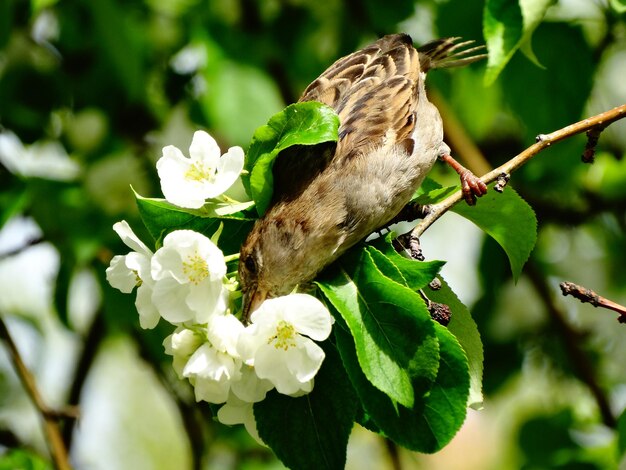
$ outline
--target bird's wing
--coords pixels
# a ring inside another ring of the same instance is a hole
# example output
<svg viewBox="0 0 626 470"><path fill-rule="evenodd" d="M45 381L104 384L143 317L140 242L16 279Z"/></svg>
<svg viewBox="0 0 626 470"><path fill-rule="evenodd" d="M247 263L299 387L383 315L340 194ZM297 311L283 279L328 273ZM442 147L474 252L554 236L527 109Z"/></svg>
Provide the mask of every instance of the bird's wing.
<svg viewBox="0 0 626 470"><path fill-rule="evenodd" d="M333 107L340 117L339 139L335 158L343 158L353 156L380 145L395 145L409 138L415 125L414 113L419 98L417 88L420 77L420 61L417 50L413 47L411 38L405 34L388 35L369 46L337 61L332 65L304 91L300 101L319 101Z"/></svg>
<svg viewBox="0 0 626 470"><path fill-rule="evenodd" d="M313 178L327 167L330 161L347 158L364 153L369 149L382 145L406 145L409 153L412 147L411 133L415 125L415 110L418 98L416 91L420 70L420 60L409 36L402 34L388 35L362 49L336 61L318 78L307 87L299 101L319 101L334 108L340 118L339 141L315 147L297 146L284 150L274 164L274 202L294 198L307 186Z"/></svg>

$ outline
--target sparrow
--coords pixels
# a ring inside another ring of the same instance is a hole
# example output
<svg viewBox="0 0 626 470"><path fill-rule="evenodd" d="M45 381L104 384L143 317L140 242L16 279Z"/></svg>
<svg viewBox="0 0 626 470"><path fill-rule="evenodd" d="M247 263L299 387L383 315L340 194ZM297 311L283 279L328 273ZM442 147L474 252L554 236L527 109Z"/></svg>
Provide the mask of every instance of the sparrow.
<svg viewBox="0 0 626 470"><path fill-rule="evenodd" d="M318 273L354 245L393 220L410 200L438 158L446 161L460 174L465 198L470 204L486 192L486 185L453 159L444 141L442 120L437 109L428 99L425 87L426 73L432 69L464 65L483 58L484 54L474 55L482 46L465 49L472 41L458 43L459 37L434 40L416 49L408 34L395 34L386 36L360 50L338 60L306 88L299 101L317 101L333 107L339 118L338 141L316 146L294 146L282 152L273 164L274 191L270 207L255 224L241 247L239 263L239 274L243 297L243 321L247 322L251 313L267 298L285 295L313 280Z"/></svg>

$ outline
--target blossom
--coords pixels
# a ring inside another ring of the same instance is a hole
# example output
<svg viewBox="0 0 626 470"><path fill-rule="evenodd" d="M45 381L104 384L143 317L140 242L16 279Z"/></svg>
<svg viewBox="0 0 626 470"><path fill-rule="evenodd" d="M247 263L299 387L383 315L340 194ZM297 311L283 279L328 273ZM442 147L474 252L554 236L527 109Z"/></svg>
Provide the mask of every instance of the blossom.
<svg viewBox="0 0 626 470"><path fill-rule="evenodd" d="M65 181L75 180L79 176L81 169L79 164L71 159L60 143L55 141L39 142L26 146L22 143L18 136L9 131L0 132L0 162L12 173L26 177L36 177L50 180Z"/></svg>
<svg viewBox="0 0 626 470"><path fill-rule="evenodd" d="M106 271L106 277L111 286L125 293L131 293L136 286L137 292L135 304L139 314L141 328L150 329L155 327L159 320L159 313L154 306L151 300L154 282L151 276L151 261L153 253L135 234L125 220L114 224L113 228L125 244L133 251L125 255L118 255L114 257Z"/></svg>
<svg viewBox="0 0 626 470"><path fill-rule="evenodd" d="M273 385L269 381L259 378L255 371L254 367L242 363L238 347L240 334L244 332L244 325L234 315L228 314L221 316L217 315L210 317L207 327L207 339L216 350L227 354L236 360L239 365L239 373L233 374L234 379L230 381L230 389L241 400L252 403L260 401L264 399L268 391L272 389Z"/></svg>
<svg viewBox="0 0 626 470"><path fill-rule="evenodd" d="M243 324L233 315L227 315L218 315L210 317L206 330L206 340L191 355L182 372L183 377L189 378L194 387L197 402L203 400L212 403L223 403L227 400L232 384L242 378L241 368L242 362L236 348L239 335L244 328Z"/></svg>
<svg viewBox="0 0 626 470"><path fill-rule="evenodd" d="M200 346L204 342L204 338L202 334L194 329L182 327L178 327L175 332L164 339L163 344L166 354L173 356L173 367L180 378L183 378L183 371L187 363L192 355Z"/></svg>
<svg viewBox="0 0 626 470"><path fill-rule="evenodd" d="M242 170L244 161L244 153L241 147L231 147L228 152L220 157L220 150L215 140L207 132L197 130L194 134L189 150L190 158L185 157L177 147L170 145L163 148L163 154L157 163L157 169L161 182L162 191L166 199L174 205L185 208L201 208L207 198L215 198L221 195L232 186L239 176Z"/></svg>
<svg viewBox="0 0 626 470"><path fill-rule="evenodd" d="M189 230L177 230L165 236L162 247L153 255L151 262L151 274L155 282L152 294L152 301L163 318L171 323L176 324L192 321L199 324L205 324L212 314L224 314L227 310L229 292L224 283L227 268L223 253L210 239L199 233Z"/></svg>
<svg viewBox="0 0 626 470"><path fill-rule="evenodd" d="M202 344L192 355L183 370L183 377L188 378L194 387L196 401L203 400L212 403L224 403L228 397L230 387L232 382L238 380L241 376L241 362L235 358L214 348L209 342Z"/></svg>
<svg viewBox="0 0 626 470"><path fill-rule="evenodd" d="M324 305L318 299L306 294L291 294L289 295L267 300L251 315L251 323L241 335L239 341L239 350L245 363L253 366L257 376L262 379L266 379L274 385L279 393L294 396L298 396L311 391L313 387L313 379L320 367L325 356L324 352L314 341L323 341L330 335L332 324L332 318Z"/></svg>
<svg viewBox="0 0 626 470"><path fill-rule="evenodd" d="M222 423L228 425L244 424L245 427L249 434L258 442L263 445L265 445L259 437L253 410L253 403L247 402L239 399L235 396L231 394L227 401L217 412L217 419Z"/></svg>

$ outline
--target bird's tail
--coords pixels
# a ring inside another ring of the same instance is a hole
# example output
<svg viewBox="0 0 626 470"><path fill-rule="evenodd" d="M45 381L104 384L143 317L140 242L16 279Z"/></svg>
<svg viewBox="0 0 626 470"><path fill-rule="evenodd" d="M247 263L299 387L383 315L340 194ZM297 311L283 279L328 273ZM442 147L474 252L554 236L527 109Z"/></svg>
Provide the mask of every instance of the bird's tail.
<svg viewBox="0 0 626 470"><path fill-rule="evenodd" d="M418 48L421 69L426 72L431 69L463 66L470 63L486 58L487 54L483 53L477 54L477 52L485 50L485 46L483 45L466 48L475 42L471 40L462 42L457 42L461 37L449 37L435 40L427 43Z"/></svg>

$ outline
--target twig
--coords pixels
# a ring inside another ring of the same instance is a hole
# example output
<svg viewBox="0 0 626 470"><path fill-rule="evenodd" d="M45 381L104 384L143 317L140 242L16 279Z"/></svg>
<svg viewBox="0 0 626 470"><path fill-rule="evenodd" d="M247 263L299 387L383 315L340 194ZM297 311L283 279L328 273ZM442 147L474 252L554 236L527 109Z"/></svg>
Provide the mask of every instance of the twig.
<svg viewBox="0 0 626 470"><path fill-rule="evenodd" d="M597 404L604 423L607 427L616 428L616 421L611 410L608 399L596 379L594 366L582 349L580 345L582 335L569 325L562 310L554 301L550 290L544 277L532 263L528 263L525 268L526 273L546 307L549 315L559 331L572 366L577 371L580 378L587 386L591 392Z"/></svg>
<svg viewBox="0 0 626 470"><path fill-rule="evenodd" d="M592 290L583 287L571 282L561 282L560 285L561 290L564 296L570 295L581 301L583 303L589 303L595 307L600 307L612 310L620 314L617 320L621 323L626 324L626 307L623 306L601 296Z"/></svg>
<svg viewBox="0 0 626 470"><path fill-rule="evenodd" d="M553 144L573 136L600 127L606 127L615 121L626 117L626 104L613 109L570 125L546 135L542 134L537 137L537 142L501 166L489 172L480 178L486 185L502 178L502 174L508 175L526 163L536 155ZM462 192L458 191L439 203L431 206L430 212L413 230L414 235L420 237L426 229L463 198Z"/></svg>
<svg viewBox="0 0 626 470"><path fill-rule="evenodd" d="M59 413L51 410L44 402L40 394L33 376L24 363L2 317L0 317L0 338L4 339L8 349L14 367L24 387L35 406L43 418L43 425L53 462L58 470L70 470L67 451L64 445L58 422L59 417Z"/></svg>

